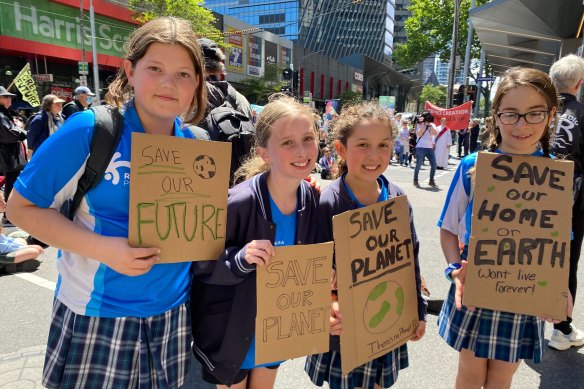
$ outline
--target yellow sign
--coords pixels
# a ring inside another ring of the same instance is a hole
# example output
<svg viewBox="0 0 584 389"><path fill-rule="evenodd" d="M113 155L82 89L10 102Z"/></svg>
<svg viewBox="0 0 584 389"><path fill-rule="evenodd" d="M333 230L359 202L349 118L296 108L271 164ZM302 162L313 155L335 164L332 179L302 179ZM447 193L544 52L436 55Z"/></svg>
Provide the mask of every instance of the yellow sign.
<svg viewBox="0 0 584 389"><path fill-rule="evenodd" d="M30 70L30 65L27 63L23 69L19 73L15 79L14 82L15 85L21 93L24 101L28 102L31 106L36 107L40 106L40 101L34 80L32 77Z"/></svg>

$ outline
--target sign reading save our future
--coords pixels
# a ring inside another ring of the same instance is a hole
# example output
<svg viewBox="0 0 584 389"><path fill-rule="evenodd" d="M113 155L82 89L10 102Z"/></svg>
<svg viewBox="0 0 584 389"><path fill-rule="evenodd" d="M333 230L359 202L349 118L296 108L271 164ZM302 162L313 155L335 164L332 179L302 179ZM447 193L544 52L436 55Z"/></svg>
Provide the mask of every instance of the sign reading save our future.
<svg viewBox="0 0 584 389"><path fill-rule="evenodd" d="M226 225L227 193L229 184L230 144L222 142L203 141L160 135L132 133L132 142L129 233L129 242L134 247L156 247L161 248L160 263L179 262L217 259L224 248Z"/></svg>
<svg viewBox="0 0 584 389"><path fill-rule="evenodd" d="M333 242L319 244L275 247L276 254L266 266L258 267L256 271L257 297L256 330L256 351L255 360L258 364L274 362L312 354L329 352L329 341Z"/></svg>
<svg viewBox="0 0 584 389"><path fill-rule="evenodd" d="M565 320L566 313L571 227L573 162L538 157L510 155L482 152L478 154L475 174L473 214L463 304L504 311Z"/></svg>
<svg viewBox="0 0 584 389"><path fill-rule="evenodd" d="M344 213L333 217L333 230L334 236L339 306L342 316L343 331L341 335L342 374L347 374L356 367L387 353L403 344L414 335L418 322L415 276L414 249L410 226L410 214L406 196L398 196L387 201Z"/></svg>

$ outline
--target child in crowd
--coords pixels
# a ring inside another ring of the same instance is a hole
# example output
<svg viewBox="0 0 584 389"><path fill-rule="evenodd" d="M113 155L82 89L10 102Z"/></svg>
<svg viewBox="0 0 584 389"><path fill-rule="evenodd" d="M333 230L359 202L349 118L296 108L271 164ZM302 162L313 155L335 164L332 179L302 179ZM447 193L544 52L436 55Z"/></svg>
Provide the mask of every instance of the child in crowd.
<svg viewBox="0 0 584 389"><path fill-rule="evenodd" d="M237 178L243 176L247 180L229 190L226 233L226 247L223 255L216 261L199 262L194 264L195 278L193 282L191 305L193 321L194 353L202 363L204 380L224 388L226 384L232 388L273 388L279 362L267 365L255 364L256 267L267 265L275 253L274 246L316 243L317 197L305 179L314 167L318 153L316 117L309 108L288 97L281 97L270 101L259 115L256 125L256 141L255 154L236 173Z"/></svg>
<svg viewBox="0 0 584 389"><path fill-rule="evenodd" d="M473 203L471 190L477 153L473 153L462 160L451 184L439 222L441 245L448 264L445 274L453 282L438 319L439 332L449 345L459 352L459 365L455 384L455 388L509 388L513 377L522 359L532 359L536 364L541 361L544 343L544 319L532 316L463 306L462 301L466 268L466 261L471 228L470 223ZM503 75L493 101L492 122L488 121L490 135L489 150L498 153L539 156L549 158L550 138L558 104L558 97L549 77L539 70L523 68L512 68ZM461 253L459 244L465 245Z"/></svg>
<svg viewBox="0 0 584 389"><path fill-rule="evenodd" d="M89 153L94 124L94 112L87 110L73 116L35 152L35 156L20 176L9 202L8 213L15 223L43 241L61 249L57 263L59 272L42 382L48 388L96 387L103 388L178 388L184 384L191 360L191 333L188 303L191 280L191 262L157 265L160 250L155 247L132 248L128 243L129 198L130 184L127 180L104 179L84 197L73 222L57 211L65 200L72 198ZM127 44L127 54L113 82L109 85L108 103L122 109L124 117L123 133L110 167L119 176L129 174L132 132L191 138L191 133L182 133L179 116L195 111L188 123L198 123L205 110L204 66L200 47L188 21L165 16L148 22L133 32Z"/></svg>
<svg viewBox="0 0 584 389"><path fill-rule="evenodd" d="M3 270L8 273L12 273L24 271L32 271L38 268L41 262L36 258L44 252L43 248L37 245L29 245L24 238L7 236L4 233L2 226L0 226L0 270ZM0 197L0 212L5 212L6 204L2 197Z"/></svg>
<svg viewBox="0 0 584 389"><path fill-rule="evenodd" d="M404 194L400 188L387 180L383 174L388 165L392 150L392 135L395 129L394 121L377 104L363 103L344 110L333 126L335 137L335 147L339 156L339 177L323 191L319 205L319 241L323 242L333 240L332 217L341 213L366 206ZM408 367L407 345L402 346L359 367L346 376L341 374L341 360L339 336L342 329L342 323L339 316L342 308L333 300L331 323L331 349L328 353L310 356L307 360L305 370L316 385L322 386L326 380L332 389L357 387L369 389L392 386L397 379L399 370ZM427 305L421 293L421 280L418 260L419 244L411 215L410 225L414 247L414 253L419 323L414 340L418 340L424 335L426 326L425 318ZM333 275L333 297L336 293L336 277Z"/></svg>

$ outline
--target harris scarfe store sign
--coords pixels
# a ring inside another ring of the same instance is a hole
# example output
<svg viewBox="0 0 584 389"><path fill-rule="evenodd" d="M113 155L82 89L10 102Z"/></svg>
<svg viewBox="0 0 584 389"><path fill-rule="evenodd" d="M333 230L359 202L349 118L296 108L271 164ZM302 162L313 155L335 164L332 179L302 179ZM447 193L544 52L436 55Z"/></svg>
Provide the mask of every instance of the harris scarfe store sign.
<svg viewBox="0 0 584 389"><path fill-rule="evenodd" d="M10 3L0 1L0 35L75 49L81 49L81 27L79 9L43 0L21 0ZM123 46L128 37L135 28L134 25L103 16L95 15L96 29L96 44L98 53L118 57L123 57ZM89 52L91 48L89 13L85 12L85 47Z"/></svg>

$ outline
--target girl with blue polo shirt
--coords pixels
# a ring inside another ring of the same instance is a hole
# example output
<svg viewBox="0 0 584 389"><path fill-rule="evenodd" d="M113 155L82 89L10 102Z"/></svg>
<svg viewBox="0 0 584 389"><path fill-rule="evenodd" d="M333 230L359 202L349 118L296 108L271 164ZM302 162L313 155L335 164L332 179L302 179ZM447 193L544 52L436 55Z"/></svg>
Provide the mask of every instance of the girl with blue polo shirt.
<svg viewBox="0 0 584 389"><path fill-rule="evenodd" d="M197 112L187 123L199 122L206 106L203 64L200 47L189 23L181 19L166 17L150 21L133 32L127 44L127 54L106 97L108 103L121 109L124 118L122 138L102 180L83 199L72 222L58 212L60 206L74 195L79 177L84 171L94 127L94 113L90 110L75 114L39 148L19 178L9 202L8 213L16 224L48 244L60 248L57 264L59 272L42 382L47 388L179 388L185 381L191 357L191 334L188 302L191 279L189 262L157 265L159 248L133 248L128 243L131 137L134 132L191 138L190 133L183 133L179 116L191 112Z"/></svg>
<svg viewBox="0 0 584 389"><path fill-rule="evenodd" d="M442 249L448 264L445 274L452 282L447 299L444 303L438 319L439 333L449 345L459 352L459 362L455 388L510 388L513 376L522 359L530 359L537 363L541 362L544 342L544 319L534 316L463 306L462 302L468 245L470 236L473 200L472 195L472 183L477 153L473 153L462 160L453 178L439 222ZM488 126L490 133L489 150L499 153L540 156L549 159L550 138L553 133L553 125L558 105L558 97L549 77L539 70L523 68L512 68L503 75L493 101L492 120Z"/></svg>
<svg viewBox="0 0 584 389"><path fill-rule="evenodd" d="M387 113L376 104L370 103L363 103L344 110L332 125L336 139L335 146L339 156L339 177L324 190L320 198L318 236L320 242L333 241L332 217L344 212L380 202L405 193L398 187L389 181L383 174L387 168L391 159L393 133L398 133L394 121ZM407 346L404 345L357 368L347 375L342 375L340 345L339 336L342 330L341 308L336 300L336 277L333 277L333 294L331 325L331 348L329 352L308 357L305 368L313 383L322 386L327 381L331 389L350 388L358 388L370 389L391 387L397 379L399 371L408 366ZM418 257L419 243L411 214L410 225L413 241L418 314L419 324L413 341L421 339L425 333L427 304L421 293L421 280Z"/></svg>
<svg viewBox="0 0 584 389"><path fill-rule="evenodd" d="M193 350L203 366L203 379L222 388L226 386L233 388L272 388L275 382L279 361L266 365L255 364L256 267L267 265L274 254L274 246L309 244L316 242L317 209L317 198L311 187L304 179L309 176L316 163L317 155L317 134L316 117L312 111L292 98L281 96L268 103L258 117L256 125L256 141L255 154L236 173L236 183L241 176L247 180L230 189L228 199L225 253L216 261L198 262L194 264L195 277L192 290L192 310L194 343Z"/></svg>

